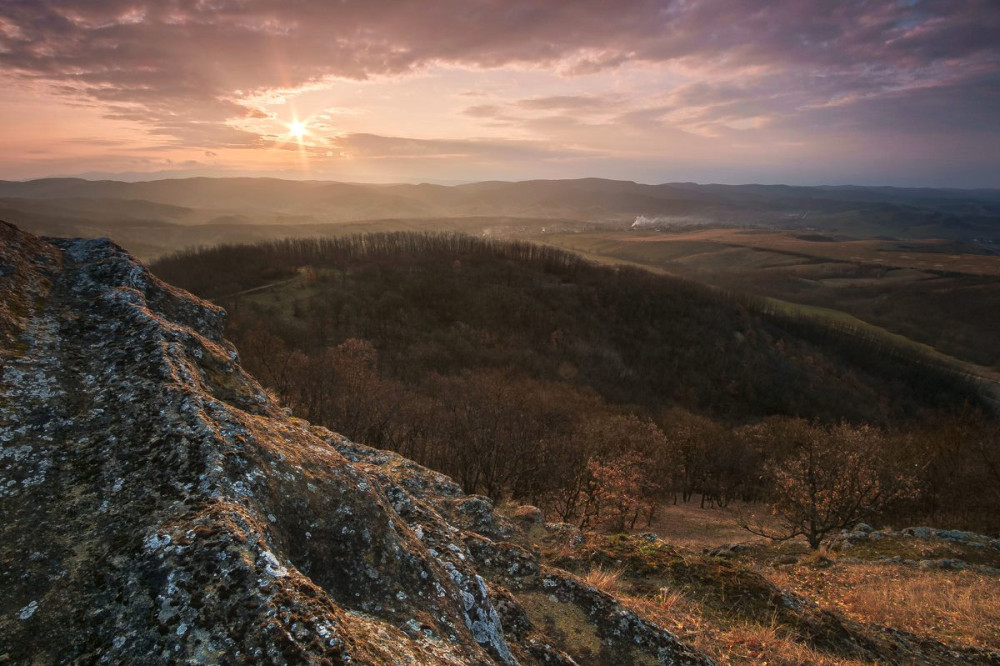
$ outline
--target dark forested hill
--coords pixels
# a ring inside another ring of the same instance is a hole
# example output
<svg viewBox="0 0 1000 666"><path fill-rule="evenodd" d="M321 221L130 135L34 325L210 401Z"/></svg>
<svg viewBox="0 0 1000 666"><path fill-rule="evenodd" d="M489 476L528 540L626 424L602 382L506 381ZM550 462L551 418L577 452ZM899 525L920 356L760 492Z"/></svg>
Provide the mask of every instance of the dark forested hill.
<svg viewBox="0 0 1000 666"><path fill-rule="evenodd" d="M592 388L609 401L657 408L676 405L731 421L777 414L886 423L912 415L923 408L956 405L973 398L968 386L936 368L884 354L883 350L847 336L839 336L812 324L757 315L753 301L732 298L696 284L635 269L596 266L569 253L527 244L493 242L455 235L379 234L341 239L279 242L247 246L227 246L172 256L153 265L161 277L227 306L233 314L233 336L238 342L263 329L289 347L311 355L355 337L370 342L378 353L381 374L414 383L432 373L448 375L476 369L512 369L533 378Z"/></svg>
<svg viewBox="0 0 1000 666"><path fill-rule="evenodd" d="M978 411L981 387L909 347L896 346L863 333L771 311L765 302L633 268L601 266L549 246L479 239L455 234L382 233L332 239L297 240L215 248L168 257L151 267L159 276L225 306L230 312L229 334L239 347L244 364L301 417L336 427L358 440L396 451L455 477L468 492L529 501L561 520L592 521L595 504L581 503L603 478L633 479L629 502L648 502L648 520L658 503L698 493L717 502L764 497L771 491L766 473L804 442L843 436L880 458L886 482L919 469L922 494L895 516L979 528L996 524L993 509L996 429ZM986 488L980 502L957 501L972 486Z"/></svg>

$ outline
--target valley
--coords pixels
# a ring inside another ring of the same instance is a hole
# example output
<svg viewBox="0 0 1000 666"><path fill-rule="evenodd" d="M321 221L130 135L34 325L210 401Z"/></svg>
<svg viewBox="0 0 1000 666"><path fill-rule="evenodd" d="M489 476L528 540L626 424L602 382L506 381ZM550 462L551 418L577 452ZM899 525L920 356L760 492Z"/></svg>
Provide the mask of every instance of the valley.
<svg viewBox="0 0 1000 666"><path fill-rule="evenodd" d="M500 548L530 570L567 572L537 579L495 569L499 551L466 534L481 574L509 590L502 607L522 613L510 628L523 651L543 632L552 648L582 664L617 663L605 612L631 613L642 640L722 664L768 663L849 666L886 658L925 663L991 663L1000 648L993 626L997 583L997 531L1000 358L994 332L999 327L1000 259L986 233L993 213L981 192L973 215L943 193L915 214L912 191L904 204L867 201L904 195L873 189L826 192L822 204L764 188L660 187L590 180L583 183L484 183L456 188L266 183L258 192L232 183L162 184L8 184L1 212L40 233L109 237L150 261L150 273L225 308L239 363L262 383L256 399L212 361L199 372L216 396L248 410L255 399L299 427L322 433L352 463L386 465L412 485L414 463L455 480L448 493L469 493L458 522L511 541ZM820 479L834 493L863 493L865 507L818 526L794 499L805 455L816 456ZM452 505L433 494L420 496L451 517ZM282 566L295 567L297 536ZM788 207L812 209L808 225ZM644 642L628 658L646 664ZM32 343L11 348L14 363Z"/></svg>

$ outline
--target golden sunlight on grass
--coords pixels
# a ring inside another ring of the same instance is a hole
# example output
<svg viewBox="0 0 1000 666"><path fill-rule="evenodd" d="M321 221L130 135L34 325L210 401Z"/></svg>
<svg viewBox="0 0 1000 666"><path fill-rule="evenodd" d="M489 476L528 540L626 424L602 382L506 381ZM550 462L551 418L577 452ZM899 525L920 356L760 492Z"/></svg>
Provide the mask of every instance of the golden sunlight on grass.
<svg viewBox="0 0 1000 666"><path fill-rule="evenodd" d="M1000 644L1000 582L995 577L966 572L951 574L924 572L907 572L908 575L887 576L882 572L854 589L845 590L839 597L846 611L862 620L899 627L914 632L949 638L959 642L996 649Z"/></svg>
<svg viewBox="0 0 1000 666"><path fill-rule="evenodd" d="M588 572L585 577L586 582L609 594L616 595L620 594L621 584L621 577L624 572L624 568L612 569L607 569L595 568Z"/></svg>
<svg viewBox="0 0 1000 666"><path fill-rule="evenodd" d="M807 595L825 606L842 612L862 622L891 626L944 641L995 650L1000 648L1000 581L996 577L967 571L955 572L932 571L882 564L854 564L823 570L804 567L775 572L770 576L775 582Z"/></svg>
<svg viewBox="0 0 1000 666"><path fill-rule="evenodd" d="M719 616L679 591L663 587L657 595L649 597L622 595L624 605L643 616L658 623L713 658L716 663L727 665L767 664L775 666L860 666L862 662L830 656L794 639L789 632L775 625L746 622L729 624Z"/></svg>
<svg viewBox="0 0 1000 666"><path fill-rule="evenodd" d="M800 642L795 641L777 627L751 623L736 625L715 638L718 644L702 646L706 651L713 652L720 664L767 664L771 666L799 666L807 664L811 666L859 666L862 662L828 656Z"/></svg>

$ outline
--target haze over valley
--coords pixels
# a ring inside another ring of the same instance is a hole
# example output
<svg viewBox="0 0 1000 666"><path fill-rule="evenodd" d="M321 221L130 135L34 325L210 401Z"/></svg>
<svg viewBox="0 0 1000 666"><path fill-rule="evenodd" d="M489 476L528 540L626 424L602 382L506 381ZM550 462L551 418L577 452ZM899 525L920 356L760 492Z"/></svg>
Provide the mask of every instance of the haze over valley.
<svg viewBox="0 0 1000 666"><path fill-rule="evenodd" d="M23 182L0 182L0 207L6 219L38 233L112 237L146 259L198 245L291 236L328 235L363 229L451 228L485 234L502 234L512 226L535 234L590 230L673 230L706 225L735 228L759 228L826 233L842 240L862 240L881 237L888 240L953 241L940 249L926 243L929 251L954 249L950 254L996 255L1000 250L996 221L1000 216L1000 190L962 190L853 187L724 186L687 183L655 185L590 178L572 180L470 183L465 185L381 185L264 179L203 178L134 182L49 179Z"/></svg>

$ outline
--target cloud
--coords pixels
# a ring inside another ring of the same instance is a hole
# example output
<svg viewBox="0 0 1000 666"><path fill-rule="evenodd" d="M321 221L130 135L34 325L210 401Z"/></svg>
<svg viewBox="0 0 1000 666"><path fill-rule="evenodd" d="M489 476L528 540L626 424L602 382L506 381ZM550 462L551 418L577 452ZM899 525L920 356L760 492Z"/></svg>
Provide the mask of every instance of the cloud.
<svg viewBox="0 0 1000 666"><path fill-rule="evenodd" d="M468 107L462 112L468 116L478 118L492 118L497 117L500 113L501 108L497 105L485 104Z"/></svg>
<svg viewBox="0 0 1000 666"><path fill-rule="evenodd" d="M597 156L593 151L556 147L539 142L474 139L446 140L409 138L362 133L354 133L331 139L329 143L335 155L364 159L433 159L456 158L491 161L558 160Z"/></svg>
<svg viewBox="0 0 1000 666"><path fill-rule="evenodd" d="M850 101L848 114L837 102L808 109L791 121L796 127L813 128L824 126L847 130L857 130L907 134L916 136L927 133L993 134L997 144L997 128L1000 121L1000 72L977 75L971 72L963 76L926 85L918 85L896 90L891 89L876 94L862 95Z"/></svg>
<svg viewBox="0 0 1000 666"><path fill-rule="evenodd" d="M598 111L605 111L622 103L621 97L615 97L592 95L561 95L557 96L537 97L519 100L516 105L524 109L535 110Z"/></svg>
<svg viewBox="0 0 1000 666"><path fill-rule="evenodd" d="M233 124L233 119L268 116L253 102L317 85L333 77L352 79L405 75L436 64L475 69L507 67L558 72L567 77L582 77L627 66L665 65L696 82L665 84L646 95L555 95L468 107L465 116L509 123L509 113L553 112L558 116L609 113L622 125L652 128L665 124L705 133L781 125L791 128L839 127L869 130L900 122L914 131L960 131L959 122L979 129L1000 122L996 91L1000 65L1000 9L995 0L847 0L835 3L819 0L626 0L579 3L526 0L403 0L394 1L260 0L12 0L0 3L0 69L5 77L57 86L67 99L99 104L111 118L140 124L167 143L209 149L263 146L262 136ZM396 144L402 150L469 150L477 143ZM396 150L361 133L347 142L365 149ZM528 118L538 129L555 122Z"/></svg>
<svg viewBox="0 0 1000 666"><path fill-rule="evenodd" d="M79 137L81 138L63 139L67 143L76 144L106 148L117 147L125 147L129 144L123 140L97 137Z"/></svg>

